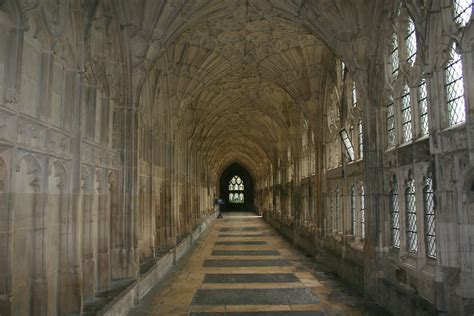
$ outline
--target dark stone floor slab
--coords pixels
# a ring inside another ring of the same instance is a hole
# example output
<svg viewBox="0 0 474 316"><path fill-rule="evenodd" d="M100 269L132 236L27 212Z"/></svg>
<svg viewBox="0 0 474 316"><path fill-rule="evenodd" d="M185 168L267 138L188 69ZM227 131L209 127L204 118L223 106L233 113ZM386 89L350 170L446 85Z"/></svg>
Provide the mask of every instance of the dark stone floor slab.
<svg viewBox="0 0 474 316"><path fill-rule="evenodd" d="M275 315L288 316L325 316L326 314L322 311L270 311L266 312L262 311L260 312L194 312L190 313L190 316L224 316L222 315L229 316L271 316Z"/></svg>
<svg viewBox="0 0 474 316"><path fill-rule="evenodd" d="M204 267L256 267L287 266L291 266L291 262L286 259L266 259L256 260L258 259L252 260L212 260L206 259L203 264Z"/></svg>
<svg viewBox="0 0 474 316"><path fill-rule="evenodd" d="M195 294L192 301L191 305L209 305L213 306L220 305L285 305L308 304L317 304L320 302L319 298L313 295L309 289L305 288L276 288L272 289L198 289Z"/></svg>
<svg viewBox="0 0 474 316"><path fill-rule="evenodd" d="M298 282L299 280L294 274L290 273L277 273L263 274L254 273L250 274L207 274L205 275L203 283L279 283L294 282Z"/></svg>
<svg viewBox="0 0 474 316"><path fill-rule="evenodd" d="M218 241L214 244L217 245L266 245L269 244L265 241Z"/></svg>
<svg viewBox="0 0 474 316"><path fill-rule="evenodd" d="M262 237L266 235L262 234L221 234L217 236L220 237L251 237Z"/></svg>
<svg viewBox="0 0 474 316"><path fill-rule="evenodd" d="M248 226L246 227L224 227L219 230L222 232L239 231L258 231L259 229L259 227L252 226Z"/></svg>
<svg viewBox="0 0 474 316"><path fill-rule="evenodd" d="M213 250L211 255L214 256L277 256L281 254L276 250Z"/></svg>

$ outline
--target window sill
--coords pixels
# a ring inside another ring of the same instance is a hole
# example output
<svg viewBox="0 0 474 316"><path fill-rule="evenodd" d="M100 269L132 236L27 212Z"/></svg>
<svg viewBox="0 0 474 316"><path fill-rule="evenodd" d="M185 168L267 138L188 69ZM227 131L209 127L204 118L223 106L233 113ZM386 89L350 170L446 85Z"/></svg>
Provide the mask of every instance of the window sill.
<svg viewBox="0 0 474 316"><path fill-rule="evenodd" d="M455 131L459 129L461 129L466 126L466 122L462 122L448 127L440 131L440 134L444 134L446 133L448 134Z"/></svg>

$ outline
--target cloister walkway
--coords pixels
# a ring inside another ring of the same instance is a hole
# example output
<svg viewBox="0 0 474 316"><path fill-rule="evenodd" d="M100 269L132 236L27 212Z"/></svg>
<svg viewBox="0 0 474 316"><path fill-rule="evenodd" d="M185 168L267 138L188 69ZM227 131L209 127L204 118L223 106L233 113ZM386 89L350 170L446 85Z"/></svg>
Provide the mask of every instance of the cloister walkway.
<svg viewBox="0 0 474 316"><path fill-rule="evenodd" d="M195 248L174 267L168 275L147 294L138 306L131 311L130 315L216 315L387 315L387 313L373 304L367 302L350 287L333 274L325 271L311 258L307 257L304 252L296 248L259 217L252 213L243 212L239 213L224 213L224 219L218 219L215 223L197 244Z"/></svg>

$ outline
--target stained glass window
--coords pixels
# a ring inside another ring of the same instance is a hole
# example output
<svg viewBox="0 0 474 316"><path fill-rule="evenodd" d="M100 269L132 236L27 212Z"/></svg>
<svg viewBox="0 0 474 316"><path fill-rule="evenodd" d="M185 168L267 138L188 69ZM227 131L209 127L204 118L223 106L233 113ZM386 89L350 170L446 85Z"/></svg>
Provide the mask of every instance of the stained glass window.
<svg viewBox="0 0 474 316"><path fill-rule="evenodd" d="M406 214L407 236L407 246L409 251L413 252L417 252L418 248L417 241L417 222L416 205L415 190L415 186L414 179L410 177L407 183L407 187L405 191L406 209Z"/></svg>
<svg viewBox="0 0 474 316"><path fill-rule="evenodd" d="M387 106L387 141L388 147L392 147L396 144L395 113L393 100L394 99L390 98L390 102Z"/></svg>
<svg viewBox="0 0 474 316"><path fill-rule="evenodd" d="M450 53L451 57L445 68L446 92L447 97L448 115L448 124L450 126L465 122L466 118L465 108L463 74L461 57L455 50L455 44L453 43Z"/></svg>
<svg viewBox="0 0 474 316"><path fill-rule="evenodd" d="M422 79L418 87L418 98L420 126L420 131L421 135L427 135L429 131L428 120L428 116L427 95L427 91L426 80Z"/></svg>
<svg viewBox="0 0 474 316"><path fill-rule="evenodd" d="M455 22L460 24L461 26L465 26L469 21L471 16L472 6L472 0L454 0L454 18Z"/></svg>
<svg viewBox="0 0 474 316"><path fill-rule="evenodd" d="M403 88L401 99L402 107L401 111L402 121L402 132L403 142L407 142L411 140L412 140L412 116L410 96L410 89L405 85L404 90Z"/></svg>
<svg viewBox="0 0 474 316"><path fill-rule="evenodd" d="M391 226L391 231L392 245L397 248L400 248L400 217L399 206L398 185L397 180L395 175L394 175L391 182L390 199Z"/></svg>
<svg viewBox="0 0 474 316"><path fill-rule="evenodd" d="M239 176L235 176L230 180L229 185L229 202L231 203L235 203L239 204L240 203L244 203L244 193L241 191L244 191L244 184L240 177Z"/></svg>
<svg viewBox="0 0 474 316"><path fill-rule="evenodd" d="M399 65L398 43L398 38L395 32L392 34L391 43L391 49L390 56L391 60L392 72L393 77L395 77L398 75Z"/></svg>
<svg viewBox="0 0 474 316"><path fill-rule="evenodd" d="M425 180L425 185L423 190L425 223L425 239L427 256L434 258L436 258L436 244L435 221L435 196L433 184L433 179L430 174Z"/></svg>
<svg viewBox="0 0 474 316"><path fill-rule="evenodd" d="M409 16L408 20L405 40L407 52L407 62L411 65L413 65L416 57L417 49L415 26L412 19Z"/></svg>
<svg viewBox="0 0 474 316"><path fill-rule="evenodd" d="M360 191L360 216L361 234L361 238L364 239L365 237L365 190L364 186L361 186Z"/></svg>

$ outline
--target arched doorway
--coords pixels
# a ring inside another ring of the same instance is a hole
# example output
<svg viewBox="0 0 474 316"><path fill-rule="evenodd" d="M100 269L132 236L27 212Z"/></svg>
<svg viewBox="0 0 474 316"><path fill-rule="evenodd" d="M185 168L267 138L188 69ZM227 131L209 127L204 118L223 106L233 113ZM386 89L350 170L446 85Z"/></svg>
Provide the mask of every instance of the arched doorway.
<svg viewBox="0 0 474 316"><path fill-rule="evenodd" d="M254 211L254 206L253 202L254 198L254 189L252 177L245 167L244 167L238 163L233 163L225 169L220 178L219 186L220 198L225 200L225 204L221 208L222 211L232 211L245 210Z"/></svg>

